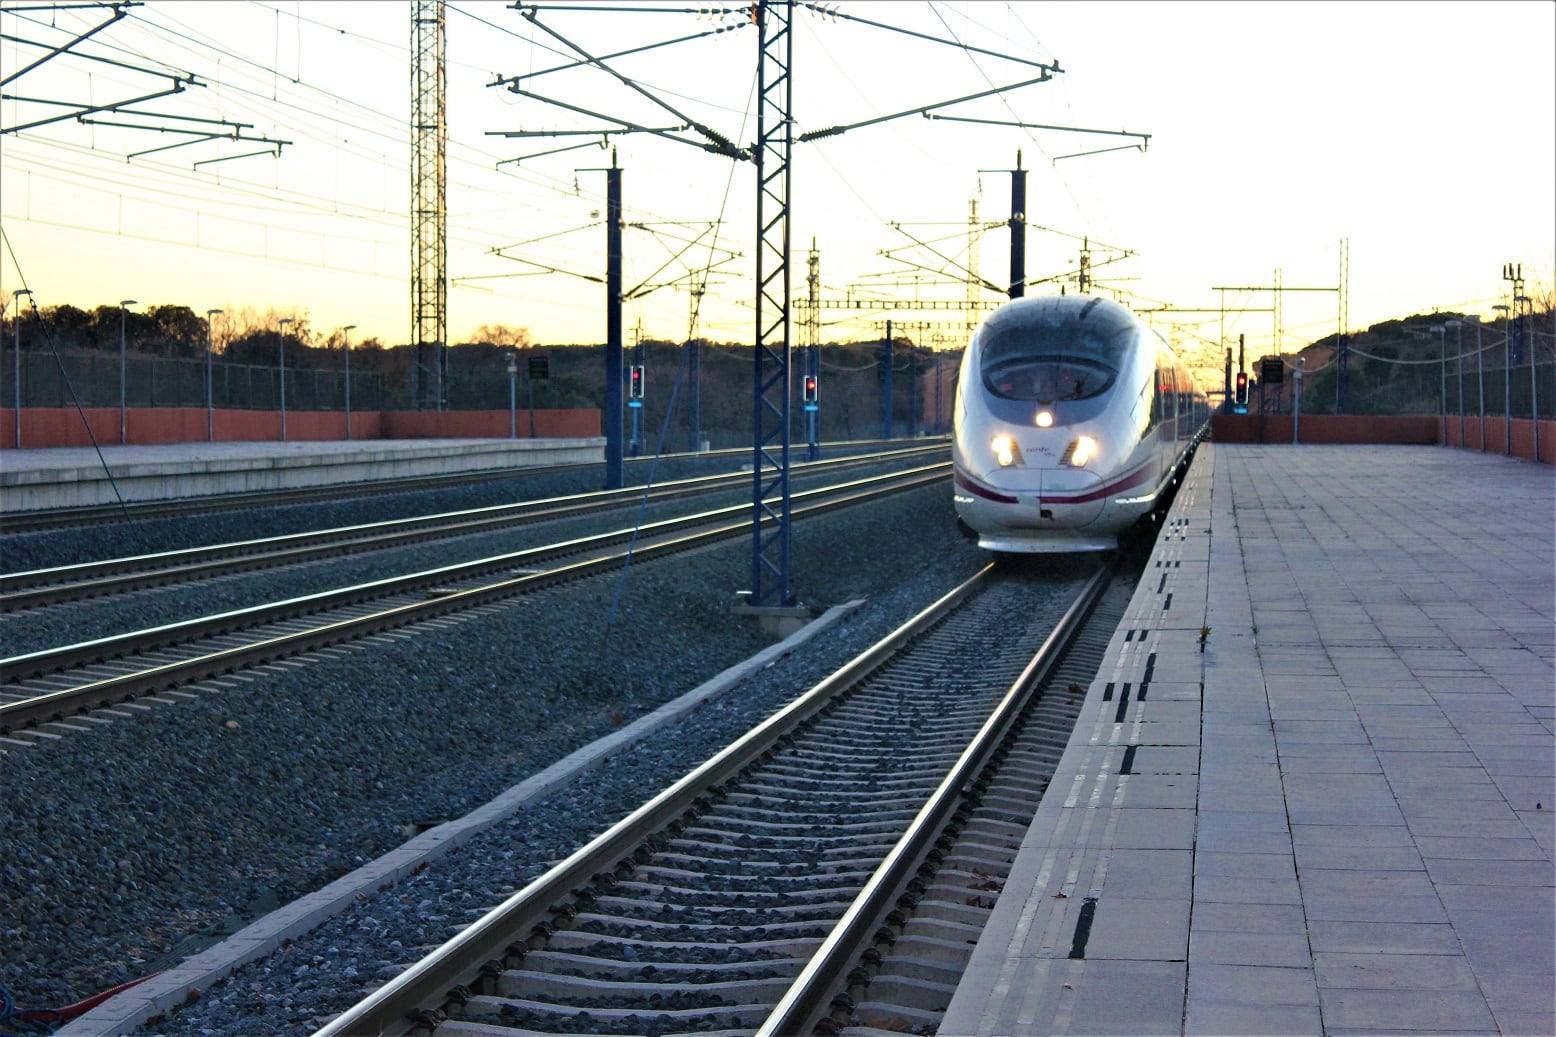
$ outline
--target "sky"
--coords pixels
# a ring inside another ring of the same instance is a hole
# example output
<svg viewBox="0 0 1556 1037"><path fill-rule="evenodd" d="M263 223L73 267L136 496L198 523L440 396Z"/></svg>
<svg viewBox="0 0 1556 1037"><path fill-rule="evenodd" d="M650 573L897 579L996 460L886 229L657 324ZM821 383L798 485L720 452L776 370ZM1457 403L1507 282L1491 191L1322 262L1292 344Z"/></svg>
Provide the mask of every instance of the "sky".
<svg viewBox="0 0 1556 1037"><path fill-rule="evenodd" d="M1508 291L1503 264L1520 263L1529 293L1551 290L1556 255L1556 5L1549 2L970 2L845 2L794 12L793 113L796 134L842 125L847 132L791 147L791 297L804 297L811 244L820 258L822 341L878 338L886 321L925 344L961 345L970 257L986 282L979 301L999 301L1009 276L1011 168L1027 169L1027 294L1074 290L1082 247L1089 247L1094 289L1134 305L1202 367L1219 369L1223 345L1246 335L1250 355L1297 349L1346 326L1450 309L1489 316ZM318 336L411 340L411 4L408 0L146 1L69 51L27 70L44 51L105 20L100 14L3 1L0 51L4 98L0 105L0 299L29 288L37 305L177 305L225 310L214 331L294 315ZM505 3L461 0L447 4L448 340L467 342L482 325L522 329L539 345L605 340L605 166L623 170L625 338L753 340L757 188L755 166L690 144L694 121L741 145L755 141L757 34L738 6L663 4L539 4L531 19ZM830 300L933 299L940 310L840 310ZM564 68L568 43L610 66ZM178 81L185 90L111 111L107 107L169 90ZM85 120L55 118L86 105L106 107ZM235 132L246 139L201 139L188 130ZM667 131L600 134L626 125Z"/></svg>

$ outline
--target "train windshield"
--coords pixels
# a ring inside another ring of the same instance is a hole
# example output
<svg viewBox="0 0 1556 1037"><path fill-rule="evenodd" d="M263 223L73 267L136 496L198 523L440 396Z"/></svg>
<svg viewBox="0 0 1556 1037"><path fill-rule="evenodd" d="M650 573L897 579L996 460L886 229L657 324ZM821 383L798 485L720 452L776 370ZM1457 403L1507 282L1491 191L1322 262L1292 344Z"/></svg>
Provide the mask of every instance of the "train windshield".
<svg viewBox="0 0 1556 1037"><path fill-rule="evenodd" d="M1101 312L1091 320L1076 321L1073 316L1051 322L1030 319L1008 322L1005 326L987 325L982 342L982 376L988 391L1007 399L1048 403L1060 401L1089 399L1104 392L1113 384L1126 351L1134 339L1135 325L1129 320L1111 320Z"/></svg>

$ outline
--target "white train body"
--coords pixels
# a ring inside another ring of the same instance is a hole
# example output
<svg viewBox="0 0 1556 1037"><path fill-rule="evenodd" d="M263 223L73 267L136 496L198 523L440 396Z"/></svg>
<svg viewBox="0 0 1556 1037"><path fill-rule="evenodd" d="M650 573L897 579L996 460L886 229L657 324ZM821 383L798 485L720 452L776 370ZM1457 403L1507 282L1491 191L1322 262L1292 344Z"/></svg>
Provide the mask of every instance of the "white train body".
<svg viewBox="0 0 1556 1037"><path fill-rule="evenodd" d="M1020 553L1095 551L1118 547L1118 536L1153 511L1208 428L1209 404L1164 340L1126 307L1096 296L1023 297L1002 305L977 330L963 357L956 391L953 445L955 507L961 523L976 533L980 548Z"/></svg>

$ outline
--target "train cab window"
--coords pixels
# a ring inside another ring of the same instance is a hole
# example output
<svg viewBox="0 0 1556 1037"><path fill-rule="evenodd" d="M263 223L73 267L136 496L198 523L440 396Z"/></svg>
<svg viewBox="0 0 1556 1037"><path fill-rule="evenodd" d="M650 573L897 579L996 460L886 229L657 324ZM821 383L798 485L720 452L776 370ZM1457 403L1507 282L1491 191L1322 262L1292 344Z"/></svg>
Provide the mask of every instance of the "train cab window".
<svg viewBox="0 0 1556 1037"><path fill-rule="evenodd" d="M985 380L990 390L1003 397L1015 400L1050 402L1087 399L1098 394L1113 382L1114 372L1099 365L1082 360L1033 357L1007 360L1000 365L985 365Z"/></svg>
<svg viewBox="0 0 1556 1037"><path fill-rule="evenodd" d="M1088 327L1070 321L1052 324L1027 320L996 327L992 321L986 329L981 352L981 375L988 390L998 396L1019 401L1052 402L1087 399L1102 394L1115 382L1123 356L1133 340L1133 326L1097 319Z"/></svg>

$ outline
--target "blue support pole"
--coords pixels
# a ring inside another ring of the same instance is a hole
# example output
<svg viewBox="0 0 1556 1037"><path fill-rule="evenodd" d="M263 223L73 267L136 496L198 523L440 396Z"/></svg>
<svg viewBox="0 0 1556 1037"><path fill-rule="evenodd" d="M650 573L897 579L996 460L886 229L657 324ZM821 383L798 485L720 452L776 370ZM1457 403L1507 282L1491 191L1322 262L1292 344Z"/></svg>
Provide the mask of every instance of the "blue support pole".
<svg viewBox="0 0 1556 1037"><path fill-rule="evenodd" d="M623 434L623 392L622 273L621 170L616 167L613 151L612 166L606 170L607 182L607 334L605 364L606 395L604 427L606 441L605 456L605 489L620 489L624 483Z"/></svg>

